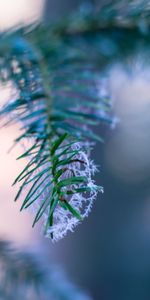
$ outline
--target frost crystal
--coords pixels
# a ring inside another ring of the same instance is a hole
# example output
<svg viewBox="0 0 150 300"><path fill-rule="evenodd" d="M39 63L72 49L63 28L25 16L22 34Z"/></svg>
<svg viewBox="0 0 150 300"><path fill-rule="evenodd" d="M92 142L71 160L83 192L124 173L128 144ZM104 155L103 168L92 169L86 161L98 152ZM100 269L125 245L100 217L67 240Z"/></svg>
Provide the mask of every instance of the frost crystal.
<svg viewBox="0 0 150 300"><path fill-rule="evenodd" d="M86 192L81 192L67 195L65 198L68 203L79 212L83 220L86 216L87 217L92 208L93 202L96 197L99 189L103 193L103 187L98 188L93 181L92 176L96 173L97 169L92 160L89 159L89 152L90 144L86 143L86 147L81 143L76 143L71 146L71 150L78 150L78 154L74 156L74 162L66 166L66 172L59 177L59 182L64 179L70 178L73 176L85 176L87 180L86 184L80 183L82 184L72 184L66 187L62 187L62 192L73 191L76 189L88 188ZM53 215L54 220L53 221L53 226L50 226L46 229L45 236L49 238L52 233L53 235L53 240L56 241L64 237L68 231L73 231L75 226L81 222L68 210L66 210L58 203ZM34 212L38 210L45 198L50 197L52 188L51 187L47 188L42 194L43 186L45 187L52 178L46 178L41 187L41 197L34 202L33 206ZM49 213L49 206L43 215L43 224L45 229ZM66 156L62 158L66 159L68 155L64 155ZM50 167L50 165L45 168ZM38 192L39 195L39 189Z"/></svg>

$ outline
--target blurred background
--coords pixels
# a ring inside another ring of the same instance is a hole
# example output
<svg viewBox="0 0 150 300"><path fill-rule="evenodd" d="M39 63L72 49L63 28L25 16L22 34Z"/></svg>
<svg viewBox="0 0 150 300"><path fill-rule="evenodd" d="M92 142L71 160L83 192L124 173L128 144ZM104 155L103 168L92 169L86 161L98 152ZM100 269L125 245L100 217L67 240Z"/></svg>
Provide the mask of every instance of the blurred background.
<svg viewBox="0 0 150 300"><path fill-rule="evenodd" d="M92 154L100 170L96 179L98 184L103 185L105 190L104 195L100 194L88 219L84 221L82 225L76 228L74 234L68 234L66 238L54 244L42 237L40 233L40 225L35 229L31 229L32 216L25 212L19 213L20 202L16 205L13 201L16 190L10 186L21 167L20 161L15 161L16 156L23 151L18 147L8 154L8 150L17 134L18 126L0 130L0 200L0 238L11 240L19 247L30 249L38 249L39 253L47 258L51 264L57 264L63 267L72 279L81 287L88 291L94 300L150 300L150 294L150 179L150 92L150 70L139 63L137 59L131 67L132 71L129 75L121 65L111 68L109 82L111 94L114 102L113 112L120 120L115 129L103 128L103 134L105 141L104 145L98 144ZM14 25L26 23L36 19L44 19L48 21L59 18L78 8L84 2L79 0L46 0L0 0L0 29L2 30ZM10 91L1 89L1 101L4 101ZM101 5L102 1L89 1L89 4Z"/></svg>

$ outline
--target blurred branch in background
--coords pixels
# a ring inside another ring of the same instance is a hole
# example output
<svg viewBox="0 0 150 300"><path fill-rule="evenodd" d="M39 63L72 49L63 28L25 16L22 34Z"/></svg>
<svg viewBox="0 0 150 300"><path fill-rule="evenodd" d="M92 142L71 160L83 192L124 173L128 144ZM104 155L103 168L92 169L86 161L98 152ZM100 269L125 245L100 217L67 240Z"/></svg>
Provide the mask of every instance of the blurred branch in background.
<svg viewBox="0 0 150 300"><path fill-rule="evenodd" d="M79 8L83 5L89 6L93 5L94 0L87 0L89 1L81 0L63 0L63 2L62 4L62 0L56 0L58 1L52 0L50 1L46 1L45 5L44 14L43 16L44 20L49 21L64 17L64 16L68 16L68 14L72 13L75 11L79 10Z"/></svg>
<svg viewBox="0 0 150 300"><path fill-rule="evenodd" d="M56 267L47 267L45 262L44 262L38 258L40 257L33 253L17 251L10 243L0 240L0 300L62 300L92 300L89 296L85 294L67 279L65 275L61 270Z"/></svg>
<svg viewBox="0 0 150 300"><path fill-rule="evenodd" d="M108 4L113 2L110 0L67 0L58 0L47 0L45 3L45 8L43 11L44 14L43 15L44 20L50 21L53 20L64 17L64 16L68 16L68 14L71 14L76 11L84 8L86 9L91 8L96 11L97 10L99 10L104 4Z"/></svg>

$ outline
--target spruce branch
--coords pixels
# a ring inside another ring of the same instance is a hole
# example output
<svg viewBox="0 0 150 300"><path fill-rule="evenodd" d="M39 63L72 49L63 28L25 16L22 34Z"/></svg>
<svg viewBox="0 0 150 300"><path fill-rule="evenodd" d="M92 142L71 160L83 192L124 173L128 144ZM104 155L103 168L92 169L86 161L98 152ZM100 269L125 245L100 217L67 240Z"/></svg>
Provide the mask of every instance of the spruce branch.
<svg viewBox="0 0 150 300"><path fill-rule="evenodd" d="M109 109L109 99L106 94L99 99L99 95L96 89L99 79L98 70L94 76L92 64L84 59L80 58L80 51L71 46L64 45L63 41L59 40L59 46L52 43L53 57L45 55L45 48L47 52L47 41L44 49L44 43L39 43L39 34L33 40L29 42L30 37L9 37L10 48L7 53L8 57L4 64L7 80L11 80L15 84L18 94L16 99L8 102L1 111L1 116L7 115L14 119L21 124L22 134L16 139L16 143L20 142L27 139L31 140L32 146L23 153L18 159L27 158L27 164L20 174L15 178L14 184L21 184L15 200L18 200L26 190L26 193L20 210L30 207L35 211L35 217L33 226L41 219L43 219L45 235L57 240L65 235L68 230L72 230L83 218L87 216L98 191L103 187L98 188L93 181L92 176L96 168L89 159L89 150L90 144L86 142L86 138L101 140L101 138L93 133L88 125L96 125L99 121L109 123L113 123L108 113ZM65 47L65 55L64 59L62 53L62 47ZM99 107L99 113L95 112Z"/></svg>
<svg viewBox="0 0 150 300"><path fill-rule="evenodd" d="M96 168L90 157L90 152L93 140L103 142L103 138L95 134L92 127L102 123L113 125L114 120L111 116L111 99L107 82L104 78L107 73L107 66L117 61L130 57L132 53L136 53L137 49L150 45L149 32L149 8L148 1L138 2L130 1L125 9L124 2L113 1L107 6L102 7L100 11L82 11L65 21L54 24L33 25L6 32L1 34L0 51L0 78L3 83L12 82L16 90L16 94L1 110L0 114L1 118L8 116L8 123L19 122L21 129L21 135L16 139L16 143L30 141L30 145L17 159L26 159L26 166L15 179L14 184L20 184L15 200L23 199L21 210L31 207L35 214L33 226L41 220L44 226L44 232L47 237L51 237L54 241L60 239L69 231L73 231L74 227L82 221L89 213L99 190L103 191L103 187L97 187L93 179Z"/></svg>

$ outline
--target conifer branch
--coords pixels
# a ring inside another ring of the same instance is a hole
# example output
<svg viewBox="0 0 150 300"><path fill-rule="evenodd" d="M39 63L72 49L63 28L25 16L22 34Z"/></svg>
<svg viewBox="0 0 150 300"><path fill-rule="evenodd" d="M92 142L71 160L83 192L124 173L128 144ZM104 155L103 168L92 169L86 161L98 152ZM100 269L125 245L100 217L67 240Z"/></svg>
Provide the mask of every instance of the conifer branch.
<svg viewBox="0 0 150 300"><path fill-rule="evenodd" d="M95 134L92 127L101 123L112 125L114 121L111 115L111 102L106 74L107 66L115 61L124 59L137 51L139 44L145 47L150 45L149 30L149 8L148 1L139 2L131 1L124 8L124 2L113 2L107 6L102 7L100 11L82 11L67 20L54 24L33 25L6 32L1 34L0 51L0 79L2 83L12 82L17 91L15 99L10 99L0 112L0 118L8 116L8 123L15 120L21 124L22 134L16 139L15 143L25 142L29 140L31 144L17 159L25 158L27 162L25 167L15 180L14 184L20 184L15 200L23 199L21 210L31 207L35 214L33 227L39 220L43 220L45 235L55 240L62 238L68 230L73 231L74 227L88 215L98 191L103 191L103 187L97 187L93 179L96 168L90 158L90 148L92 148L92 140L103 142L103 138Z"/></svg>

